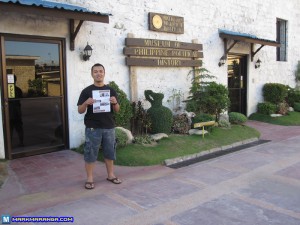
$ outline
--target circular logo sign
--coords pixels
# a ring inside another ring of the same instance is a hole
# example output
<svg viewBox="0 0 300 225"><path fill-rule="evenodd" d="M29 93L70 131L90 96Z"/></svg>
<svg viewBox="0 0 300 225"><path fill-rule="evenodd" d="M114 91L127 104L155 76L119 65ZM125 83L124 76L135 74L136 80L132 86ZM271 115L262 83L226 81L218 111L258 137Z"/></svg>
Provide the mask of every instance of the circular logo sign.
<svg viewBox="0 0 300 225"><path fill-rule="evenodd" d="M160 29L162 26L162 18L158 15L154 15L156 16L153 16L152 22L154 27L157 29Z"/></svg>

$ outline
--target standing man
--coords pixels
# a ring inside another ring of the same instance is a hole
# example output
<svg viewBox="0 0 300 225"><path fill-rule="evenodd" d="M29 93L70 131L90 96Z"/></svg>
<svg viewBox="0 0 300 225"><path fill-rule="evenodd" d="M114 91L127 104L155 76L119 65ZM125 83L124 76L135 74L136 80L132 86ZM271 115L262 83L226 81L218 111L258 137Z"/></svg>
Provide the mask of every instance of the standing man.
<svg viewBox="0 0 300 225"><path fill-rule="evenodd" d="M85 167L87 175L87 180L85 183L85 189L93 189L94 187L93 172L98 155L100 145L102 145L103 154L107 172L107 180L115 184L120 184L122 181L114 175L114 161L116 158L116 153L115 128L115 122L112 114L119 111L120 107L118 103L117 94L114 89L104 84L105 70L104 66L97 63L91 67L91 74L94 80L93 84L85 88L81 93L77 104L79 113L82 114L86 112L84 119L85 127L85 138L84 153ZM102 93L110 93L106 101ZM98 98L94 96L102 96Z"/></svg>

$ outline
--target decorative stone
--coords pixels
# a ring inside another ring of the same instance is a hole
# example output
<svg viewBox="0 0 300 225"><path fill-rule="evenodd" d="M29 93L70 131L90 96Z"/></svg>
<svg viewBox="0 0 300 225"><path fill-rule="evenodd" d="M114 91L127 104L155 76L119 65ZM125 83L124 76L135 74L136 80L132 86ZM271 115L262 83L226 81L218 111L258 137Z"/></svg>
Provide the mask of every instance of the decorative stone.
<svg viewBox="0 0 300 225"><path fill-rule="evenodd" d="M288 111L294 111L294 108L293 107L289 107Z"/></svg>
<svg viewBox="0 0 300 225"><path fill-rule="evenodd" d="M164 133L159 133L151 135L151 138L155 141L157 141L163 138L168 138L168 135Z"/></svg>
<svg viewBox="0 0 300 225"><path fill-rule="evenodd" d="M127 139L127 144L133 143L132 142L134 137L133 136L130 130L126 129L122 127L116 127L116 128L121 130L125 133L126 133L128 140Z"/></svg>
<svg viewBox="0 0 300 225"><path fill-rule="evenodd" d="M202 135L202 130L196 129L190 129L189 131L189 135L194 135L192 134L198 135ZM205 135L206 134L209 132L206 130L203 131Z"/></svg>
<svg viewBox="0 0 300 225"><path fill-rule="evenodd" d="M269 116L274 117L279 117L283 115L281 114L272 114Z"/></svg>

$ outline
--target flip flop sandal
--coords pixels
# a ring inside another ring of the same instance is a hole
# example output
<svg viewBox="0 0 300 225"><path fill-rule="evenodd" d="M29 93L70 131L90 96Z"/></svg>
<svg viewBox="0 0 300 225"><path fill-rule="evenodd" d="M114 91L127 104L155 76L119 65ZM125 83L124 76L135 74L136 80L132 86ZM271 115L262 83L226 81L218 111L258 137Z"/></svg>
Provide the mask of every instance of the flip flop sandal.
<svg viewBox="0 0 300 225"><path fill-rule="evenodd" d="M121 184L122 182L119 178L115 177L116 178L110 178L112 179L107 178L107 181L109 181L115 184Z"/></svg>
<svg viewBox="0 0 300 225"><path fill-rule="evenodd" d="M93 189L94 189L95 185L94 187L94 182L85 182L85 189L90 189L88 190Z"/></svg>

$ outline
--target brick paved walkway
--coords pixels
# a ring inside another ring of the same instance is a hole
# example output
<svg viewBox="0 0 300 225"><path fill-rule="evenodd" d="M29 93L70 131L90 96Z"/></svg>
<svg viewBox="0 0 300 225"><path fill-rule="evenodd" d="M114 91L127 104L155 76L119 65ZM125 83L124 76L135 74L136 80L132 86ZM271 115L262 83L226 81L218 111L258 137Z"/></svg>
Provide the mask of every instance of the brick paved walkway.
<svg viewBox="0 0 300 225"><path fill-rule="evenodd" d="M74 224L125 225L142 225L146 224L159 225L259 225L300 225L300 127L284 127L249 121L248 125L258 129L262 134L261 139L273 140L267 143L179 169L172 169L162 166L138 167L116 167L116 174L125 181L119 186L106 181L105 167L103 163L97 163L96 168L97 174L95 178L95 190L84 190L83 185L85 178L84 165L82 156L72 151L68 150L13 160L9 162L9 176L0 192L0 214L9 214L15 216L74 216ZM29 224L41 224L39 223L25 223Z"/></svg>

